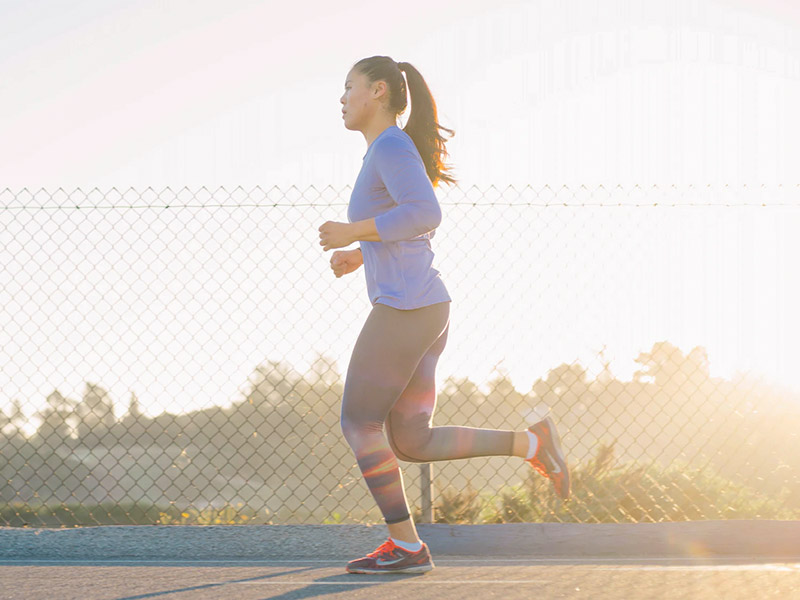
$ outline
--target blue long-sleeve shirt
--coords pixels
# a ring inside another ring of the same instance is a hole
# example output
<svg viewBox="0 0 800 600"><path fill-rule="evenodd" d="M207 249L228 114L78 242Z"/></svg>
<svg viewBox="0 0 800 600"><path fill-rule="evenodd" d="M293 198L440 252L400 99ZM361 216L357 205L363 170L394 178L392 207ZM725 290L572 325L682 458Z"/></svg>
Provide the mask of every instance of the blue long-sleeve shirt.
<svg viewBox="0 0 800 600"><path fill-rule="evenodd" d="M413 309L441 302L452 301L438 271L432 267L434 255L430 242L442 218L440 206L420 155L411 137L397 126L390 126L378 135L369 146L363 158L362 166L352 191L347 213L349 223L375 217L375 226L382 241L359 241L362 254L368 294L372 304L381 303L399 309Z"/></svg>

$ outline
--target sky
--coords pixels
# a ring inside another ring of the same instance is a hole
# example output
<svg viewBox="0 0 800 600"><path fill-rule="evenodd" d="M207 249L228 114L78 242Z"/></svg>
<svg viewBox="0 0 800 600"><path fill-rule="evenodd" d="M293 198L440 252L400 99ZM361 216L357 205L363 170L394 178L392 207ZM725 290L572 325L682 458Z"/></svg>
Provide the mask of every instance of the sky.
<svg viewBox="0 0 800 600"><path fill-rule="evenodd" d="M4 188L46 188L227 186L352 185L366 144L362 135L342 127L339 100L347 71L359 58L379 54L416 64L435 94L441 123L457 131L447 148L463 185L578 185L795 183L800 149L800 115L790 108L800 101L800 10L794 2L709 0L657 2L609 1L409 1L400 6L380 2L158 1L86 1L73 3L0 1L0 136L0 177Z"/></svg>
<svg viewBox="0 0 800 600"><path fill-rule="evenodd" d="M230 403L258 362L282 358L301 368L320 344L337 358L342 373L368 307L363 275L335 281L316 243L317 227L326 220L345 221L348 196L367 146L362 134L344 129L339 110L345 75L358 58L380 54L417 66L435 96L441 124L457 132L447 145L459 189L437 188L446 216L433 242L437 266L454 297L452 338L440 362L439 379L454 372L485 380L499 360L523 390L560 360L591 359L603 345L619 376L631 376L634 356L664 338L682 346L706 345L718 375L751 369L783 384L795 386L798 279L798 168L800 159L800 58L800 6L790 1L545 1L330 2L97 0L72 3L0 0L0 205L20 207L57 193L83 199L83 193L153 189L156 200L165 190L242 189L258 200L276 186L292 201L315 200L316 207L204 209L123 213L2 210L2 275L10 281L2 296L6 323L27 308L25 329L5 329L0 406L17 397L38 406L53 388L78 398L89 376L107 387L124 412L131 389L152 410ZM652 201L700 204L788 204L759 210L739 206L671 209L568 208L563 203ZM462 201L516 198L502 189L532 186L526 198L560 207L481 207L486 226ZM133 278L163 277L176 271L147 305L135 303ZM204 305L194 305L189 290L201 280L217 286ZM44 299L62 272L64 297L56 303ZM83 314L73 328L53 325L67 314ZM87 264L99 278L88 288ZM117 239L118 263L107 259ZM149 253L145 238L164 252ZM141 350L163 344L160 354Z"/></svg>

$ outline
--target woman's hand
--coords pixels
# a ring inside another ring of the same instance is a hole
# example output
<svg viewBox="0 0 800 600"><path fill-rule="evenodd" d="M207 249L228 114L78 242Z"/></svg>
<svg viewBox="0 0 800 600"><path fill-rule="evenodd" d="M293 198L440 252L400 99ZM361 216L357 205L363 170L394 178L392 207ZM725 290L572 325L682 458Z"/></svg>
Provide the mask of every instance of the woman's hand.
<svg viewBox="0 0 800 600"><path fill-rule="evenodd" d="M353 235L353 231L352 224L330 221L328 221L319 227L320 235L320 243L325 251L334 248L339 248L347 246L356 241L357 241Z"/></svg>
<svg viewBox="0 0 800 600"><path fill-rule="evenodd" d="M338 251L334 252L331 258L331 267L336 277L338 278L345 274L351 273L359 268L363 263L363 258L360 250L356 249L348 251Z"/></svg>

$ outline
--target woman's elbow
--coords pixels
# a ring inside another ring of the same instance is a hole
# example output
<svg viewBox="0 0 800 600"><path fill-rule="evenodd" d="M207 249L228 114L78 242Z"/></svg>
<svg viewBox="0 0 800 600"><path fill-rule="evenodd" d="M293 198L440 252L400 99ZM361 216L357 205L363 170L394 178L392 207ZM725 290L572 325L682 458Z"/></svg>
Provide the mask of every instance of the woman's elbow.
<svg viewBox="0 0 800 600"><path fill-rule="evenodd" d="M441 209L436 202L429 212L426 224L428 228L427 231L435 230L441 223L442 219L442 213Z"/></svg>

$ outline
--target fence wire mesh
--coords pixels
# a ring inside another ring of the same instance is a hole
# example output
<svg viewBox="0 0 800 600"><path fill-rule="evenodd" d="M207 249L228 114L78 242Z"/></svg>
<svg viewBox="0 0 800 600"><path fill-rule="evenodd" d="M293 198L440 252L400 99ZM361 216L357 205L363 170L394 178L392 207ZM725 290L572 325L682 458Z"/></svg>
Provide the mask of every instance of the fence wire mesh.
<svg viewBox="0 0 800 600"><path fill-rule="evenodd" d="M369 310L362 270L336 280L318 241L318 226L327 220L344 221L349 189L219 190L0 191L0 525L32 527L140 523L286 523L383 522L338 424L344 375L352 347ZM733 518L798 518L800 511L800 395L795 387L800 294L800 186L790 187L519 188L437 189L444 217L432 241L437 267L453 298L449 342L438 364L435 424L521 431L549 410L558 424L573 472L573 501L563 504L548 483L517 457L483 457L421 465L401 462L408 499L418 522L480 523L526 521L627 522ZM432 512L420 502L427 492L433 501ZM432 466L432 490L424 484Z"/></svg>

